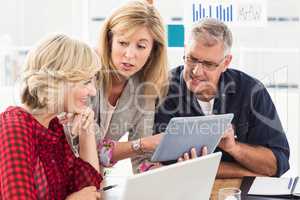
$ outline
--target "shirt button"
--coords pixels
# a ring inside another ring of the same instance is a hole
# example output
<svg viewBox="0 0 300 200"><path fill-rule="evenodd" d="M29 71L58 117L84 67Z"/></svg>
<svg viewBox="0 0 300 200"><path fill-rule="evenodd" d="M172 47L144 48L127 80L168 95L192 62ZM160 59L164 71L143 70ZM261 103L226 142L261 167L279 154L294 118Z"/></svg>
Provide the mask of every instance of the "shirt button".
<svg viewBox="0 0 300 200"><path fill-rule="evenodd" d="M55 163L55 160L53 159L50 161L53 163Z"/></svg>

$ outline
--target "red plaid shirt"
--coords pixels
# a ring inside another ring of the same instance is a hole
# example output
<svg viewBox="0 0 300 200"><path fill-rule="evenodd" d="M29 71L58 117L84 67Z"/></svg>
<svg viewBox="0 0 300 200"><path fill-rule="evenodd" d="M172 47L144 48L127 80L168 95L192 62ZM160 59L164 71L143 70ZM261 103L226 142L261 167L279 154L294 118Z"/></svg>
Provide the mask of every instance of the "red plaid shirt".
<svg viewBox="0 0 300 200"><path fill-rule="evenodd" d="M48 129L44 127L28 113L19 107L9 107L6 111L0 114L0 200L4 200L24 199L28 200L39 199L64 199L70 194L81 189L86 186L95 186L99 188L102 177L90 164L74 156L65 137L62 126L56 118L51 121Z"/></svg>

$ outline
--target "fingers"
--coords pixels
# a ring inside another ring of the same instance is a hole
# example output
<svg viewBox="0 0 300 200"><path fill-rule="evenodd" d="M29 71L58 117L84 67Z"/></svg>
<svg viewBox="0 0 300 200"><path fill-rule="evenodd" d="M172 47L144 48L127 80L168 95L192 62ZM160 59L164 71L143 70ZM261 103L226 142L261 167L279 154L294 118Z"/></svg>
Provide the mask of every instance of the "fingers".
<svg viewBox="0 0 300 200"><path fill-rule="evenodd" d="M184 153L184 157L183 155L184 160L189 160L189 154L188 153Z"/></svg>
<svg viewBox="0 0 300 200"><path fill-rule="evenodd" d="M184 153L183 156L178 158L177 161L178 162L182 162L188 160L189 160L189 155L186 153Z"/></svg>
<svg viewBox="0 0 300 200"><path fill-rule="evenodd" d="M83 129L87 130L90 125L91 125L93 121L93 117L94 118L92 114L89 114L92 112L88 113L88 114L83 116L83 126L82 124L83 128Z"/></svg>
<svg viewBox="0 0 300 200"><path fill-rule="evenodd" d="M192 148L191 151L191 158L197 158L197 153L195 148Z"/></svg>
<svg viewBox="0 0 300 200"><path fill-rule="evenodd" d="M73 114L75 113L67 113L65 116L68 121L72 121L73 120L75 115Z"/></svg>
<svg viewBox="0 0 300 200"><path fill-rule="evenodd" d="M178 162L180 162L192 159L197 158L197 156L196 149L194 148L192 148L190 152L190 156L188 152L187 154L187 152L183 154L183 156L178 158L177 161Z"/></svg>
<svg viewBox="0 0 300 200"><path fill-rule="evenodd" d="M226 130L223 135L222 138L222 139L220 142L221 145L224 141L230 140L234 140L235 137L234 132L234 128L233 130L232 125L230 128L226 129Z"/></svg>
<svg viewBox="0 0 300 200"><path fill-rule="evenodd" d="M228 136L229 134L228 129L226 129L222 137L223 138L229 137Z"/></svg>
<svg viewBox="0 0 300 200"><path fill-rule="evenodd" d="M100 192L96 192L96 199L99 200L101 199L101 196Z"/></svg>
<svg viewBox="0 0 300 200"><path fill-rule="evenodd" d="M60 115L59 114L58 118L60 122L60 123L66 125L64 124L68 124L68 123L73 121L74 114L72 113L64 113Z"/></svg>
<svg viewBox="0 0 300 200"><path fill-rule="evenodd" d="M89 108L84 111L84 112L75 115L73 121L71 133L72 131L73 135L78 135L82 132L90 133L89 132L93 130L91 129L94 122L94 113L92 109Z"/></svg>
<svg viewBox="0 0 300 200"><path fill-rule="evenodd" d="M177 162L181 162L185 161L190 160L190 157L188 153L184 153L183 156L184 157L179 157L177 161Z"/></svg>
<svg viewBox="0 0 300 200"><path fill-rule="evenodd" d="M84 114L83 115L83 129L87 130L94 121L94 113L92 109L88 108Z"/></svg>
<svg viewBox="0 0 300 200"><path fill-rule="evenodd" d="M150 166L150 170L156 169L162 167L162 164L158 162L159 163L154 163L154 164L151 168Z"/></svg>
<svg viewBox="0 0 300 200"><path fill-rule="evenodd" d="M178 162L183 162L183 158L181 157L179 157L177 161Z"/></svg>
<svg viewBox="0 0 300 200"><path fill-rule="evenodd" d="M234 130L232 125L230 125L225 131L224 136L227 135L229 135L234 134Z"/></svg>
<svg viewBox="0 0 300 200"><path fill-rule="evenodd" d="M224 132L224 133L221 139L225 139L229 137L230 137L231 133L228 129Z"/></svg>
<svg viewBox="0 0 300 200"><path fill-rule="evenodd" d="M199 156L197 156L197 152L196 148L192 148L190 152L190 156L189 153L184 153L183 156L178 158L177 161L178 162L180 162L196 158ZM208 150L206 146L203 146L201 149L200 155L203 156L207 155L208 154Z"/></svg>
<svg viewBox="0 0 300 200"><path fill-rule="evenodd" d="M227 129L233 129L233 125L231 124L230 123L227 127Z"/></svg>
<svg viewBox="0 0 300 200"><path fill-rule="evenodd" d="M78 135L79 133L80 128L81 130L81 122L80 124L82 116L80 115L75 115L73 120L71 132L73 135Z"/></svg>
<svg viewBox="0 0 300 200"><path fill-rule="evenodd" d="M203 146L201 150L201 156L207 155L208 154L208 150L206 146Z"/></svg>

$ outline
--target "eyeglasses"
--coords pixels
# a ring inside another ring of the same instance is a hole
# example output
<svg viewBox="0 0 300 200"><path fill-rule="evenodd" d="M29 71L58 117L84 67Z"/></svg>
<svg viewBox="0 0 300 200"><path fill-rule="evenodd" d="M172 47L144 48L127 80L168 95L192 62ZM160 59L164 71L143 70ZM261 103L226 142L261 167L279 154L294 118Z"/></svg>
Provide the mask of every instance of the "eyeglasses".
<svg viewBox="0 0 300 200"><path fill-rule="evenodd" d="M212 71L214 70L225 60L226 56L218 63L216 63L208 61L203 60L203 61L187 56L183 56L183 59L186 64L191 67L195 67L199 64L201 64L201 65L205 70Z"/></svg>

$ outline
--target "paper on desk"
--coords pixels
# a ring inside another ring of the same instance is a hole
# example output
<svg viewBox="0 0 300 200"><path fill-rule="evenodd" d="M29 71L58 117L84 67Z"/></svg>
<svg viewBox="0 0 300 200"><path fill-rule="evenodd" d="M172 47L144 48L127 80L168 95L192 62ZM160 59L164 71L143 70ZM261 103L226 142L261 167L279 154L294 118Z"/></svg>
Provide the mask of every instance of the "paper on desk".
<svg viewBox="0 0 300 200"><path fill-rule="evenodd" d="M288 187L290 179L289 177L276 178L270 177L256 177L248 193L248 194L257 195L287 195L291 194L291 188L289 189Z"/></svg>
<svg viewBox="0 0 300 200"><path fill-rule="evenodd" d="M298 182L295 187L293 194L293 195L298 196L300 196L300 184L298 179Z"/></svg>

